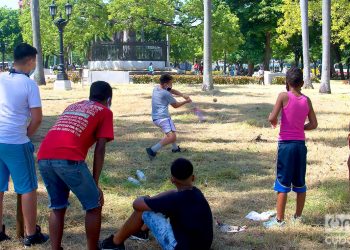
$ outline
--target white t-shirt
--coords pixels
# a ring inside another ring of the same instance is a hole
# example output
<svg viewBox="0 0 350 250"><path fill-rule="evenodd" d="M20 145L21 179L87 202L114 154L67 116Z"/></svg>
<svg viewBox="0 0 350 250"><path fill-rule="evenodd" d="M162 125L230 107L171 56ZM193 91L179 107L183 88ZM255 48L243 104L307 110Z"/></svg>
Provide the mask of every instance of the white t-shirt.
<svg viewBox="0 0 350 250"><path fill-rule="evenodd" d="M35 82L23 74L10 74L7 72L0 74L0 143L13 144L24 144L30 141L27 135L27 128L30 117L30 109L41 107L41 101L39 89Z"/></svg>

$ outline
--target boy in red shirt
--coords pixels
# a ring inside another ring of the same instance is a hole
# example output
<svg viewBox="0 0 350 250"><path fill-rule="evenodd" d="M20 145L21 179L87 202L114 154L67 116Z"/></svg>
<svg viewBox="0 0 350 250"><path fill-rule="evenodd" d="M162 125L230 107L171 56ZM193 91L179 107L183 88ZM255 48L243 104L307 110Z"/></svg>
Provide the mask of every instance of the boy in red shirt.
<svg viewBox="0 0 350 250"><path fill-rule="evenodd" d="M68 106L48 133L41 145L38 153L39 167L42 177L49 195L51 212L49 223L49 228L51 239L51 246L53 250L61 249L61 242L63 234L65 212L69 204L68 199L70 190L74 193L81 203L83 208L86 212L85 223L88 248L90 250L98 249L98 243L101 225L101 212L104 201L102 191L99 187L99 179L104 162L106 143L114 139L113 124L113 113L109 108L111 104L112 94L112 88L108 83L100 81L92 84L90 90L90 95L89 100L82 101ZM93 173L90 172L85 161L88 149L96 143L94 155L93 169Z"/></svg>

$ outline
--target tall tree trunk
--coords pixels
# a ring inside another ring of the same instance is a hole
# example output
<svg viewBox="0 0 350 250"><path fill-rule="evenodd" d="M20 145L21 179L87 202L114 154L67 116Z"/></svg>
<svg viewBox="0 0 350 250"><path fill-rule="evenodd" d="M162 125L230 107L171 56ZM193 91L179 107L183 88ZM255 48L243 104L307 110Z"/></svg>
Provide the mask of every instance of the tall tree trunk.
<svg viewBox="0 0 350 250"><path fill-rule="evenodd" d="M308 0L300 0L301 15L302 23L302 34L303 54L303 66L304 72L304 87L307 88L313 88L310 75L310 64L309 43L309 36L308 15Z"/></svg>
<svg viewBox="0 0 350 250"><path fill-rule="evenodd" d="M265 71L269 71L270 69L270 63L272 55L271 40L271 34L270 32L266 32L265 37L265 48L264 57L264 61L263 66L264 64L264 69Z"/></svg>
<svg viewBox="0 0 350 250"><path fill-rule="evenodd" d="M347 64L347 79L350 79L350 64Z"/></svg>
<svg viewBox="0 0 350 250"><path fill-rule="evenodd" d="M227 53L225 50L224 55L224 73L226 76L227 70Z"/></svg>
<svg viewBox="0 0 350 250"><path fill-rule="evenodd" d="M49 68L49 62L50 56L48 55L45 56L45 61L44 66L45 68Z"/></svg>
<svg viewBox="0 0 350 250"><path fill-rule="evenodd" d="M212 19L212 1L210 0L204 0L204 52L204 59L203 64L204 62L203 80L203 84L202 89L205 91L212 90L214 89L212 73Z"/></svg>
<svg viewBox="0 0 350 250"><path fill-rule="evenodd" d="M252 76L254 73L254 64L250 62L248 64L248 76Z"/></svg>
<svg viewBox="0 0 350 250"><path fill-rule="evenodd" d="M339 44L332 44L333 49L334 53L334 58L336 62L337 63L338 63L341 79L341 80L345 80L344 68L343 66L341 53ZM336 73L338 77L338 73L336 71Z"/></svg>
<svg viewBox="0 0 350 250"><path fill-rule="evenodd" d="M31 3L31 16L32 20L33 40L33 45L37 50L38 52L36 60L36 69L34 74L34 78L38 85L46 85L45 78L43 64L43 60L41 43L40 28L40 17L39 0L32 0Z"/></svg>
<svg viewBox="0 0 350 250"><path fill-rule="evenodd" d="M330 82L330 69L331 65L330 61L330 47L331 25L331 0L322 0L322 45L323 49L322 58L322 72L321 83L319 92L322 93L331 93Z"/></svg>
<svg viewBox="0 0 350 250"><path fill-rule="evenodd" d="M294 51L294 62L295 66L294 64L295 67L299 67L300 55L298 51Z"/></svg>

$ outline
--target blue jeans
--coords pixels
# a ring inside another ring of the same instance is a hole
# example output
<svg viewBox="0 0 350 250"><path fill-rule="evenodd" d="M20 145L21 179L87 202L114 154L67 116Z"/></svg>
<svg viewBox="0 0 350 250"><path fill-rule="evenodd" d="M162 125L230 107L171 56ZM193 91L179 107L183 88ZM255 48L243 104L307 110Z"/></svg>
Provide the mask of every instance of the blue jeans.
<svg viewBox="0 0 350 250"><path fill-rule="evenodd" d="M34 145L30 142L23 144L6 144L0 143L0 192L4 192L8 190L9 177L11 176L12 180L13 180L15 192L19 194L24 194L32 192L38 188L37 177L35 167L35 163L33 154L34 150Z"/></svg>
<svg viewBox="0 0 350 250"><path fill-rule="evenodd" d="M100 207L99 198L99 191L89 169L84 161L54 160L39 160L39 169L48 192L50 203L50 209L60 209L67 208L69 205L68 198L71 190L78 198L84 210L89 210Z"/></svg>
<svg viewBox="0 0 350 250"><path fill-rule="evenodd" d="M164 250L174 250L177 244L177 242L174 235L172 227L168 220L166 219L164 215L160 213L156 213L147 211L143 213L142 218L144 222L148 227L162 248Z"/></svg>

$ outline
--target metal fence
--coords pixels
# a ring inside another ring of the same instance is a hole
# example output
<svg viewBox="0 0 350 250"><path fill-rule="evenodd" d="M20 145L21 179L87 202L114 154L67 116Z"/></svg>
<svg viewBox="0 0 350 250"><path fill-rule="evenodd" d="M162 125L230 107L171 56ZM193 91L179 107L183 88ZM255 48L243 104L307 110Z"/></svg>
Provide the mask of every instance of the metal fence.
<svg viewBox="0 0 350 250"><path fill-rule="evenodd" d="M94 61L167 61L167 42L158 42L154 43L150 42L126 42L124 43L102 43L96 44L92 46L92 51L91 59Z"/></svg>

